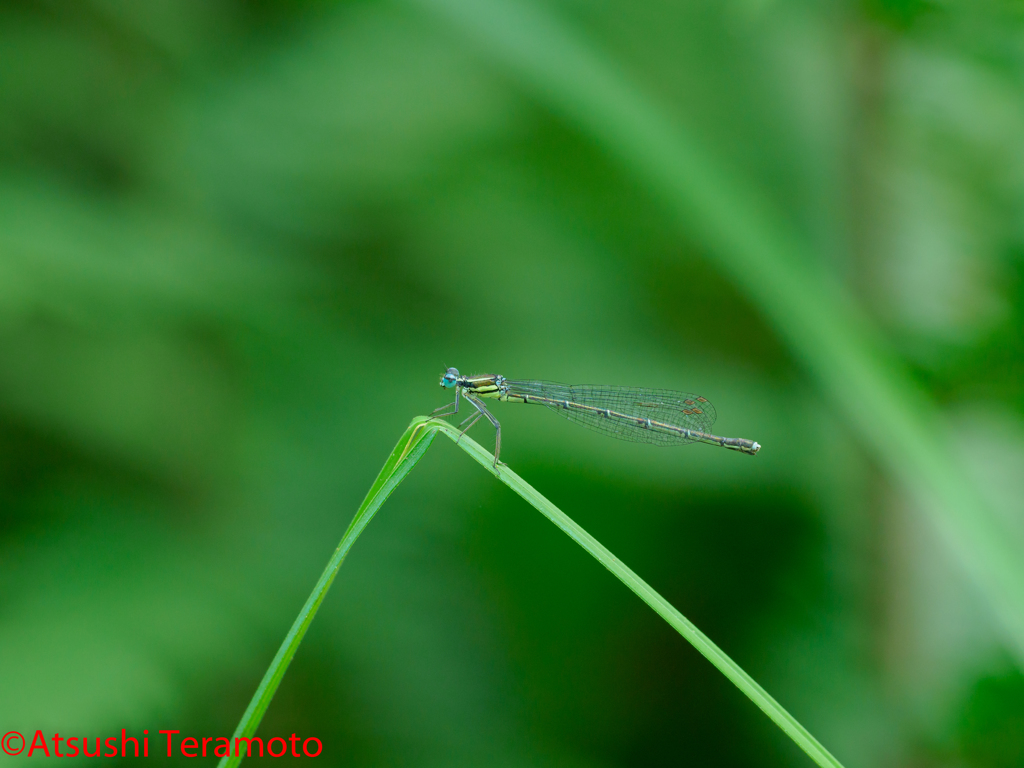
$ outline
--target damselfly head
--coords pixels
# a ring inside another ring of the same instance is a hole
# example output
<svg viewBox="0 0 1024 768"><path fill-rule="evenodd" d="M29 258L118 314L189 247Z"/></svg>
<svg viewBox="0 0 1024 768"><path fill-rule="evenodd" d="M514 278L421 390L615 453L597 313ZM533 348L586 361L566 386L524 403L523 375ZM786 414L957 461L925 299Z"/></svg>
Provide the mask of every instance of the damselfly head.
<svg viewBox="0 0 1024 768"><path fill-rule="evenodd" d="M450 368L441 376L440 385L444 388L451 388L456 385L459 375L458 369Z"/></svg>

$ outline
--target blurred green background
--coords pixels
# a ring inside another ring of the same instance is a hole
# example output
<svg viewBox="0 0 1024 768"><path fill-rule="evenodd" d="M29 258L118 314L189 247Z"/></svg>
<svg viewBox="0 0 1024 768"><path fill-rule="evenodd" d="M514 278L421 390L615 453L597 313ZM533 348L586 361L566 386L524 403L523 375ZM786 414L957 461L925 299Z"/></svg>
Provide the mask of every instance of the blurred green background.
<svg viewBox="0 0 1024 768"><path fill-rule="evenodd" d="M505 429L502 458L652 584L761 683L848 766L1021 766L1024 762L1024 45L1021 4L962 0L754 0L677 2L468 0L313 2L219 0L41 0L0 5L0 729L94 736L164 728L198 736L230 735L276 648L408 420L446 402L437 378L447 366L505 376L685 389L708 397L718 409L717 433L760 441L756 459L703 446L667 449L608 440L537 408L495 404ZM445 440L439 440L356 543L265 719L260 734L320 737L324 764L371 766L807 766L811 761L693 649L572 542Z"/></svg>

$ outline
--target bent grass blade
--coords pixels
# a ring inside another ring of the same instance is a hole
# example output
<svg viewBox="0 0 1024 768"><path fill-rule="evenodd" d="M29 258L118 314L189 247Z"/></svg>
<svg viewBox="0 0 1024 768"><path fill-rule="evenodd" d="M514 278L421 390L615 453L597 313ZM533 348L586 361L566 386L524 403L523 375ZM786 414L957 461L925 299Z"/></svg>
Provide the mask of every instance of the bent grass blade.
<svg viewBox="0 0 1024 768"><path fill-rule="evenodd" d="M398 442L356 513L348 528L286 636L259 685L231 739L231 753L220 760L217 768L233 768L242 762L243 757L235 753L236 739L253 737L295 653L351 547L384 502L424 454L436 435L436 430L424 428L424 420L414 420Z"/></svg>
<svg viewBox="0 0 1024 768"><path fill-rule="evenodd" d="M232 753L237 738L248 738L253 736L284 674L349 550L379 508L425 453L437 432L442 432L487 470L519 495L588 552L646 603L732 682L822 768L842 768L841 763L740 667L666 600L602 545L507 466L494 467L491 453L447 422L418 416L411 423L386 462L266 672L232 738ZM222 758L217 768L233 768L242 762L243 756L232 754Z"/></svg>

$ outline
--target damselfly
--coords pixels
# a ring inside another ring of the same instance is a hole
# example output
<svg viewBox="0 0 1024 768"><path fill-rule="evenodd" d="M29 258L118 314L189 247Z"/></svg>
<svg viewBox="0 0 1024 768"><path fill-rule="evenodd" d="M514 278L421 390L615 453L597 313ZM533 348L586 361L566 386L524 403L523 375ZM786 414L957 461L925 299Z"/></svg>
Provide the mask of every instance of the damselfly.
<svg viewBox="0 0 1024 768"><path fill-rule="evenodd" d="M501 427L498 421L485 406L480 398L543 405L576 423L613 437L633 442L673 445L702 442L754 455L760 448L759 443L746 439L722 437L709 433L716 419L716 411L709 401L702 396L666 390L613 386L569 385L543 381L519 381L492 374L461 376L456 368L449 368L441 377L441 387L455 390L455 401L434 411L436 417L458 414L460 395L476 410L460 424L463 434L482 417L487 418L496 430L494 462L497 467L501 444Z"/></svg>

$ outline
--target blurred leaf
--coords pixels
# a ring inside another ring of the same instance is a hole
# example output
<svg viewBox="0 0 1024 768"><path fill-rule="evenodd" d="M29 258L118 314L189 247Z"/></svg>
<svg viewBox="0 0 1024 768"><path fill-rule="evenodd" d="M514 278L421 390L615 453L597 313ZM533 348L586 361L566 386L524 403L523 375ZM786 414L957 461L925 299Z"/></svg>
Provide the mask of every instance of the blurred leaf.
<svg viewBox="0 0 1024 768"><path fill-rule="evenodd" d="M417 0L416 5L426 8L463 33L480 50L499 61L550 104L606 145L607 149L660 193L678 216L677 225L703 238L722 267L758 304L835 401L864 440L923 503L970 574L978 580L1015 653L1024 665L1024 564L1000 522L960 473L939 436L937 415L928 399L911 381L834 278L816 267L805 247L742 180L734 177L681 129L672 123L623 74L606 66L599 55L540 9L524 2L465 3L458 0ZM864 403L871 403L870 419L865 415Z"/></svg>

